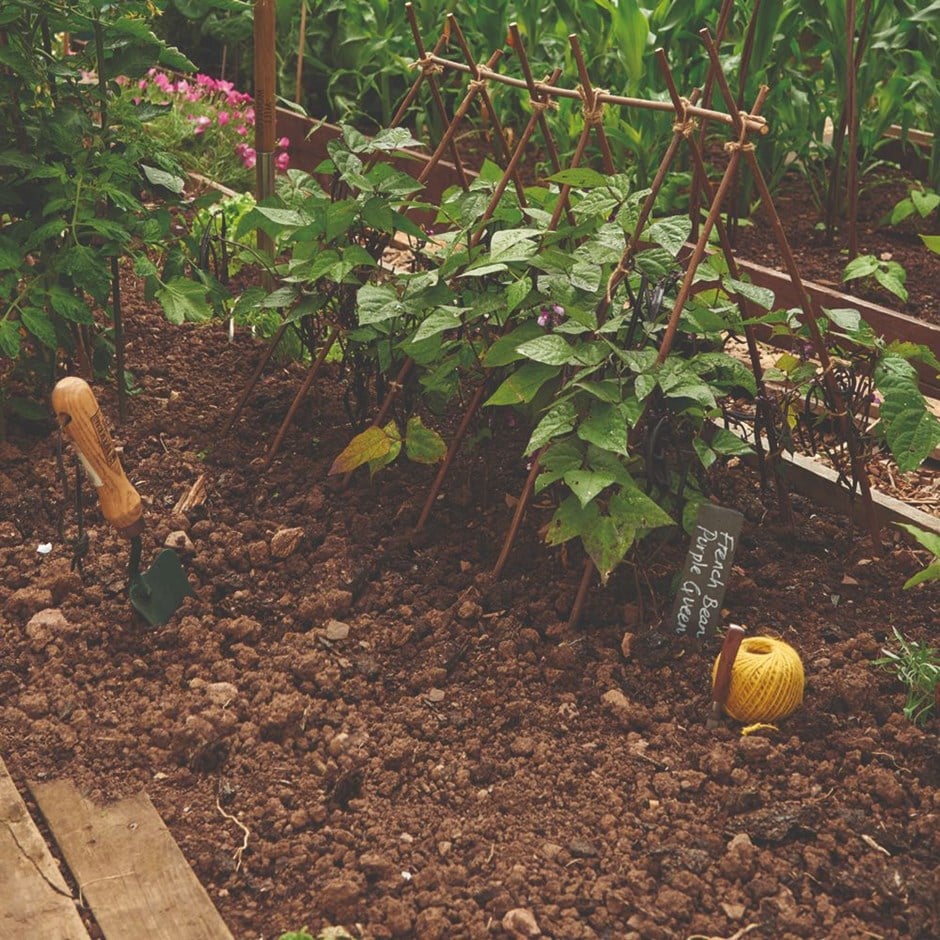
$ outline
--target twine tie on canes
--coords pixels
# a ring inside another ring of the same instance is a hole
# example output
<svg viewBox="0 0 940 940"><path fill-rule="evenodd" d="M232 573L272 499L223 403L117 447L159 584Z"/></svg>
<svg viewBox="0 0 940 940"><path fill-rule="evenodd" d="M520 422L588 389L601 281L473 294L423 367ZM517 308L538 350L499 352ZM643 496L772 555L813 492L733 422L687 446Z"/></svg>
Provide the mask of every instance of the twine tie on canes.
<svg viewBox="0 0 940 940"><path fill-rule="evenodd" d="M530 98L530 104L534 112L538 114L543 114L550 110L558 110L558 104L554 99L540 100Z"/></svg>
<svg viewBox="0 0 940 940"><path fill-rule="evenodd" d="M688 110L691 106L691 102L688 98L680 97L681 111L677 113L677 119L674 123L672 129L675 134L680 134L687 139L694 133L696 126L695 119L688 116Z"/></svg>
<svg viewBox="0 0 940 940"><path fill-rule="evenodd" d="M802 703L805 678L801 660L794 649L782 641L771 638L757 636L745 638L742 642L732 670L731 683L725 710L735 720L747 722L773 721L791 714ZM717 670L717 658L712 673L713 683Z"/></svg>
<svg viewBox="0 0 940 940"><path fill-rule="evenodd" d="M410 63L408 68L412 70L420 68L425 77L443 73L444 69L442 65L434 61L431 53L426 53L423 57Z"/></svg>
<svg viewBox="0 0 940 940"><path fill-rule="evenodd" d="M748 124L751 117L748 112L740 111L739 114L741 131L738 140L734 141L729 141L724 144L724 150L730 154L736 151L747 152L752 152L756 149L754 143L747 140L748 130Z"/></svg>
<svg viewBox="0 0 940 940"><path fill-rule="evenodd" d="M599 100L600 95L607 93L604 89L594 89L589 92L584 86L579 85L577 89L579 97L581 98L583 118L588 125L595 126L603 125L604 120L604 103Z"/></svg>

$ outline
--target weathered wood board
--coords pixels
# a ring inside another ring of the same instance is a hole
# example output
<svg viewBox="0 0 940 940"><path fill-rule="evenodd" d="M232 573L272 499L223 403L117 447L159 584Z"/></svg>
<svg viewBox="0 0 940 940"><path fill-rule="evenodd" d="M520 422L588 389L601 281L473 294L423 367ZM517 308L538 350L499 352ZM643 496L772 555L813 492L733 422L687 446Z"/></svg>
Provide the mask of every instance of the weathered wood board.
<svg viewBox="0 0 940 940"><path fill-rule="evenodd" d="M133 937L145 937L149 940L232 940L232 936L147 795L142 793L102 808L85 799L69 781L30 784L31 791L79 887L80 896L86 900L107 940L126 940ZM29 936L54 936L30 930Z"/></svg>
<svg viewBox="0 0 940 940"><path fill-rule="evenodd" d="M5 763L0 757L0 938L34 937L61 940L89 940L89 935L83 924L70 891L57 864L29 814L25 804L9 776Z"/></svg>

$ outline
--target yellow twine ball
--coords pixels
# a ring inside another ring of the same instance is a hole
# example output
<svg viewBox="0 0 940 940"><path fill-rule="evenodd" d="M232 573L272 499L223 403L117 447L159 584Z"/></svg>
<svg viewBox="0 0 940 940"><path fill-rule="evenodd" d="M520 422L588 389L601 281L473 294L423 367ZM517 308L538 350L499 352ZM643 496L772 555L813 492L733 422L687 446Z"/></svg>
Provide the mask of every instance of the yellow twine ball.
<svg viewBox="0 0 940 940"><path fill-rule="evenodd" d="M802 663L796 651L783 641L766 637L754 636L743 639L732 669L730 688L725 710L734 719L745 722L771 721L788 716L802 703L805 679ZM714 685L718 663L717 657L712 672L712 681Z"/></svg>

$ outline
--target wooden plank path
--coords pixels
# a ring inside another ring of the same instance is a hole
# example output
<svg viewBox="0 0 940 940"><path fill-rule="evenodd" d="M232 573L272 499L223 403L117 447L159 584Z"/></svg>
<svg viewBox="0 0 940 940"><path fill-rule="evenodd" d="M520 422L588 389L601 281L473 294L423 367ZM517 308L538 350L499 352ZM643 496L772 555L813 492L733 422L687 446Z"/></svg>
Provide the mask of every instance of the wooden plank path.
<svg viewBox="0 0 940 940"><path fill-rule="evenodd" d="M57 864L28 812L24 802L9 776L4 762L0 757L0 937L40 937L61 940L90 940L72 895Z"/></svg>
<svg viewBox="0 0 940 940"><path fill-rule="evenodd" d="M0 937L42 937L51 940L90 940L77 909L87 904L106 940L232 940L232 936L147 795L142 792L113 804L99 807L83 797L70 782L29 783L30 790L78 887L78 897L73 896L0 758Z"/></svg>

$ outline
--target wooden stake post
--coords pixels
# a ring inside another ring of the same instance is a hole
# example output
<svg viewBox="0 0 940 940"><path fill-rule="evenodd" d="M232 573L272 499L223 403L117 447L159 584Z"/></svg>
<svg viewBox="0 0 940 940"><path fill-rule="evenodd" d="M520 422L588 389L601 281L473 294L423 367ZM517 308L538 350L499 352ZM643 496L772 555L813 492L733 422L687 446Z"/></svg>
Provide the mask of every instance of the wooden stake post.
<svg viewBox="0 0 940 940"><path fill-rule="evenodd" d="M276 111L275 0L254 0L254 81L256 176L256 194L258 202L274 194L274 153L276 145ZM258 230L258 248L269 256L273 256L273 241L267 234Z"/></svg>

